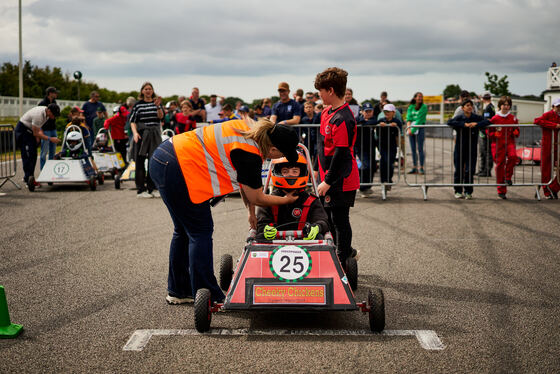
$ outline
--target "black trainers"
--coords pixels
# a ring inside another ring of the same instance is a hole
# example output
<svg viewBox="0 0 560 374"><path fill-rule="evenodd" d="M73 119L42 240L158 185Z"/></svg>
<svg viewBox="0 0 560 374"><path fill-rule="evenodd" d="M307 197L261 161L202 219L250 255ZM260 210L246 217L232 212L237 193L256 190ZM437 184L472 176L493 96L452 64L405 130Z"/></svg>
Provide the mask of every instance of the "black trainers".
<svg viewBox="0 0 560 374"><path fill-rule="evenodd" d="M506 194L498 194L498 197L501 199L506 200L507 198Z"/></svg>
<svg viewBox="0 0 560 374"><path fill-rule="evenodd" d="M505 181L508 186L510 186L514 183L510 180L507 180Z"/></svg>
<svg viewBox="0 0 560 374"><path fill-rule="evenodd" d="M418 172L419 171L415 168L412 168L414 169L410 169L412 170L407 173L408 174L417 174Z"/></svg>
<svg viewBox="0 0 560 374"><path fill-rule="evenodd" d="M352 249L351 257L355 258L356 262L359 259L360 255L360 250L357 250L353 248Z"/></svg>

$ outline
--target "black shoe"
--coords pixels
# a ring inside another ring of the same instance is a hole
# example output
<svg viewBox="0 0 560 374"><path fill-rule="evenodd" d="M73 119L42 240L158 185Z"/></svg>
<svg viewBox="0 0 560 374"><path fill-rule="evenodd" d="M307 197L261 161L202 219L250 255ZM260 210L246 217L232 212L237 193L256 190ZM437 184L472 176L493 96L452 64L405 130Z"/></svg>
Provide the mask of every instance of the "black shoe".
<svg viewBox="0 0 560 374"><path fill-rule="evenodd" d="M510 180L507 180L505 181L508 186L510 186L514 183Z"/></svg>
<svg viewBox="0 0 560 374"><path fill-rule="evenodd" d="M498 197L501 199L506 200L507 198L506 194L498 194Z"/></svg>
<svg viewBox="0 0 560 374"><path fill-rule="evenodd" d="M554 199L558 200L558 193L556 192L552 192L552 194L554 198Z"/></svg>
<svg viewBox="0 0 560 374"><path fill-rule="evenodd" d="M410 169L412 170L407 173L408 174L418 174L418 170L416 168L412 168L414 169Z"/></svg>
<svg viewBox="0 0 560 374"><path fill-rule="evenodd" d="M554 199L554 196L552 195L545 195L545 199L550 200Z"/></svg>

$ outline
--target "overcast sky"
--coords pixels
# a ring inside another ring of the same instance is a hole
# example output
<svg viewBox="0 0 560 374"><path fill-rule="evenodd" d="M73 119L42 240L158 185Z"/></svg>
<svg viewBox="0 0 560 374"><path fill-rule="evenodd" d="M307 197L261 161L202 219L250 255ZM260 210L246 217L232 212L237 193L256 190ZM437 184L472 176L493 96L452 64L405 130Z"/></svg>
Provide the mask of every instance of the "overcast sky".
<svg viewBox="0 0 560 374"><path fill-rule="evenodd" d="M199 86L202 94L216 93L227 96L238 96L246 100L275 95L278 82L287 81L292 89L312 90L315 75L329 66L340 66L349 72L349 82L358 100L379 96L380 91L387 90L392 99L408 99L418 90L429 96L439 94L447 84L459 84L466 89L482 93L485 71L509 76L510 90L517 94L538 94L546 88L546 72L552 61L560 61L558 34L560 27L557 2L551 0L417 1L348 0L335 2L307 0L260 1L102 0L23 0L23 56L36 65L60 66L65 72L82 71L85 80L97 82L100 86L119 91L138 90L143 81L151 81L159 95L188 94L193 86ZM18 0L2 0L0 4L0 62L18 62Z"/></svg>

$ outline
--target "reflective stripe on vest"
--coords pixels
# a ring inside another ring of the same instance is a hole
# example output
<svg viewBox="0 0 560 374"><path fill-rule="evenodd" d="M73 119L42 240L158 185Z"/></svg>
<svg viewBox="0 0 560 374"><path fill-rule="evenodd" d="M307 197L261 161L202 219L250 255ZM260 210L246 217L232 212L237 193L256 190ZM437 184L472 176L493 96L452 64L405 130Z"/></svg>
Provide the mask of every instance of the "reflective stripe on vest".
<svg viewBox="0 0 560 374"><path fill-rule="evenodd" d="M213 197L225 195L238 189L237 173L231 162L230 153L237 148L261 156L256 141L244 138L237 130L246 131L250 129L243 120L235 120L200 128L174 136L172 141L182 173L186 183L191 201L196 204L201 203Z"/></svg>

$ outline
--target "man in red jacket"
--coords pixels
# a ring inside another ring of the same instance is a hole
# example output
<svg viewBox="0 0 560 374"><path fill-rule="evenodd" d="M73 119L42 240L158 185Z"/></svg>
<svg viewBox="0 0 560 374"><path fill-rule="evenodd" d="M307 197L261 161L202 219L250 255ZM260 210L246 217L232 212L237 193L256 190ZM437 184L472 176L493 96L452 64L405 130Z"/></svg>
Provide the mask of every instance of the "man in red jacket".
<svg viewBox="0 0 560 374"><path fill-rule="evenodd" d="M113 139L115 150L121 154L126 164L126 145L128 138L125 132L126 118L127 120L128 113L127 106L121 105L112 117L107 119L104 124L104 128L110 130L112 139Z"/></svg>
<svg viewBox="0 0 560 374"><path fill-rule="evenodd" d="M534 123L542 127L541 153L541 180L544 186L544 194L547 199L558 198L558 193L560 190L560 185L556 174L551 183L551 169L553 164L556 168L558 165L558 137L560 126L560 98L556 98L552 104L552 110L544 113L543 115L534 119ZM553 155L551 153L553 143L554 145Z"/></svg>

